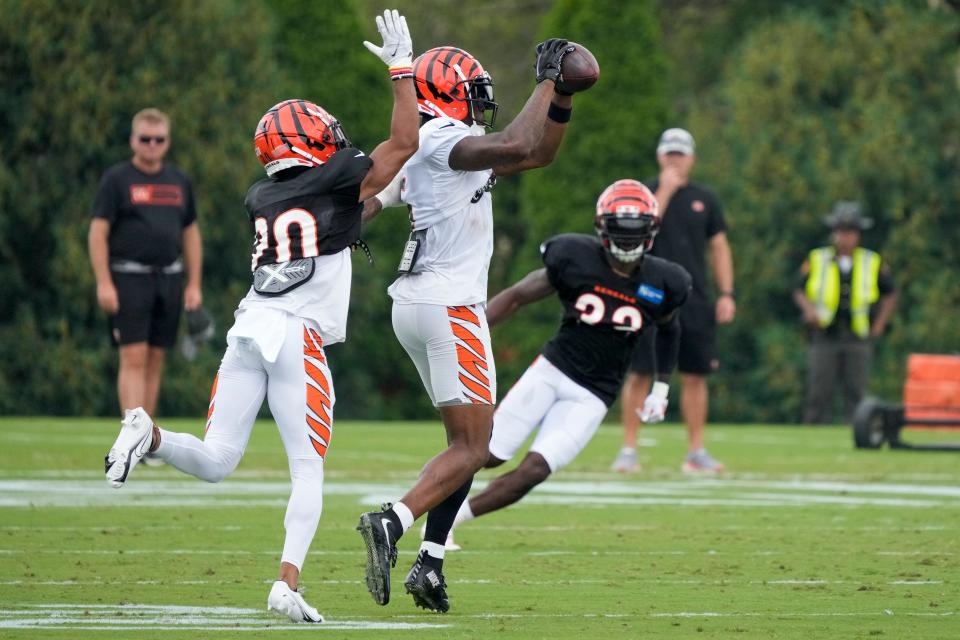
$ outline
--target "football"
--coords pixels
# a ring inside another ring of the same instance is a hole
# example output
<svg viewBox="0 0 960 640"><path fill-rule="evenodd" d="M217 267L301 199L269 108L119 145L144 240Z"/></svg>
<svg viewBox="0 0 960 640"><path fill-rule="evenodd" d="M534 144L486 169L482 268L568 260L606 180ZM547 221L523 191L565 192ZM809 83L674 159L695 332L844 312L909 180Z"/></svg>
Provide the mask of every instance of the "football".
<svg viewBox="0 0 960 640"><path fill-rule="evenodd" d="M600 70L596 58L587 48L574 42L569 42L576 48L563 57L561 65L561 75L557 83L557 89L569 93L574 93L587 90L595 84L599 76Z"/></svg>

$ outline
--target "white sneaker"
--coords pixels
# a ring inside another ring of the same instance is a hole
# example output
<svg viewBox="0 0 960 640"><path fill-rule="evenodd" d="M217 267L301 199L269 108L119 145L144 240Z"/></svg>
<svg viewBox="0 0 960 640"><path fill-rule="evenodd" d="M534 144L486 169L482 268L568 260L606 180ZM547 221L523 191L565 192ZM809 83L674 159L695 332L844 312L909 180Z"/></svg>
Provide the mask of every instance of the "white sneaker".
<svg viewBox="0 0 960 640"><path fill-rule="evenodd" d="M123 486L133 469L149 450L152 441L153 429L153 423L148 415L141 407L131 410L127 410L121 424L121 430L116 440L105 459L105 471L107 480L115 489Z"/></svg>
<svg viewBox="0 0 960 640"><path fill-rule="evenodd" d="M686 458L681 468L682 472L687 474L702 475L718 474L724 471L724 465L710 455L705 448L700 448L687 454Z"/></svg>
<svg viewBox="0 0 960 640"><path fill-rule="evenodd" d="M454 531L452 528L448 533L444 546L446 551L458 551L463 548L454 541ZM424 523L420 529L421 540L425 540L426 530L426 524Z"/></svg>
<svg viewBox="0 0 960 640"><path fill-rule="evenodd" d="M298 623L302 622L317 623L324 623L324 618L317 610L306 603L300 592L292 590L284 581L279 580L274 582L267 600L267 609L286 616L293 622Z"/></svg>
<svg viewBox="0 0 960 640"><path fill-rule="evenodd" d="M612 471L623 473L636 473L640 471L641 467L638 461L637 451L635 448L623 447L619 452L611 467Z"/></svg>

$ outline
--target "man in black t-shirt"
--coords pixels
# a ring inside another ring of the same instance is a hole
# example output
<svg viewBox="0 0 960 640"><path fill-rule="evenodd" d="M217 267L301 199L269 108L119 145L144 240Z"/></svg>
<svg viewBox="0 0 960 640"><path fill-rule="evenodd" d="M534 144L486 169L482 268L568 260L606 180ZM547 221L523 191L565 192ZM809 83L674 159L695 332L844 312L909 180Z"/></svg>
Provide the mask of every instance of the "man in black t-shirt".
<svg viewBox="0 0 960 640"><path fill-rule="evenodd" d="M683 330L677 364L681 376L682 386L680 407L688 432L688 452L681 468L687 473L716 473L724 467L704 448L704 433L708 410L707 375L717 368L718 362L714 349L716 324L731 323L735 315L732 254L727 238L723 211L715 195L703 185L690 181L689 176L695 161L694 138L685 130L673 127L662 134L657 149L657 159L661 169L659 177L647 184L660 202L663 222L652 254L680 264L694 279L691 297L679 317ZM615 471L634 472L639 470L636 447L640 423L638 412L655 374L663 371L664 363L657 361L651 348L653 334L640 337L623 390L622 413L624 428L624 445L611 467ZM717 294L715 303L707 281L706 253L710 255Z"/></svg>
<svg viewBox="0 0 960 640"><path fill-rule="evenodd" d="M526 456L514 470L493 480L483 491L463 503L454 524L509 506L574 459L589 442L616 396L639 336L657 326L656 342L651 346L664 366L642 406L642 419L646 422L662 421L667 406L668 380L676 358L681 329L677 312L690 296L691 277L682 266L648 254L659 226L658 204L650 190L635 180L619 180L604 191L597 203L596 226L599 238L578 234L562 234L540 245L545 267L533 272L489 301L486 314L491 326L503 320L521 307L556 292L563 309L560 329L502 401L495 414L488 467L496 467L514 456L533 431L537 432Z"/></svg>
<svg viewBox="0 0 960 640"><path fill-rule="evenodd" d="M166 353L175 342L181 306L192 312L201 305L202 248L192 187L185 174L164 160L170 145L170 129L168 115L149 107L137 113L133 118L130 142L134 157L110 168L102 177L93 208L88 240L91 261L96 280L98 305L109 315L112 339L119 348L118 394L121 412L141 406L153 415L156 408Z"/></svg>
<svg viewBox="0 0 960 640"><path fill-rule="evenodd" d="M805 423L826 423L832 420L834 395L838 386L842 389L844 401L844 420L849 423L858 404L865 394L872 360L874 340L883 335L898 299L898 294L888 267L877 253L860 246L861 231L872 227L873 219L861 216L859 203L841 200L824 222L831 228L831 245L812 250L803 264L792 298L803 313L803 320L809 331L810 341L808 352L807 389L803 418Z"/></svg>

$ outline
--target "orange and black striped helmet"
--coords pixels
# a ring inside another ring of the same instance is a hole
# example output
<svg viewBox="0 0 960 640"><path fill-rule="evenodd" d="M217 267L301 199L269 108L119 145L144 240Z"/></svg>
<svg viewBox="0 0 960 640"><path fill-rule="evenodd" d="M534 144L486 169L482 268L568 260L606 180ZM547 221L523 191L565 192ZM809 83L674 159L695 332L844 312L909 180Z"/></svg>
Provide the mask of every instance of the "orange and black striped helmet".
<svg viewBox="0 0 960 640"><path fill-rule="evenodd" d="M630 179L621 179L608 186L599 197L596 205L595 228L605 248L616 260L627 263L637 261L652 248L654 239L659 229L661 220L658 201L652 192L640 182Z"/></svg>
<svg viewBox="0 0 960 640"><path fill-rule="evenodd" d="M499 107L494 99L492 78L483 68L479 61L466 51L453 47L445 46L431 49L421 55L412 62L419 109L420 113L432 117L446 116L461 121L492 127Z"/></svg>
<svg viewBox="0 0 960 640"><path fill-rule="evenodd" d="M257 126L254 139L256 155L264 166L267 174L271 176L284 169L296 166L312 167L322 165L338 150L352 146L336 118L314 103L305 100L291 99L275 104L263 116Z"/></svg>

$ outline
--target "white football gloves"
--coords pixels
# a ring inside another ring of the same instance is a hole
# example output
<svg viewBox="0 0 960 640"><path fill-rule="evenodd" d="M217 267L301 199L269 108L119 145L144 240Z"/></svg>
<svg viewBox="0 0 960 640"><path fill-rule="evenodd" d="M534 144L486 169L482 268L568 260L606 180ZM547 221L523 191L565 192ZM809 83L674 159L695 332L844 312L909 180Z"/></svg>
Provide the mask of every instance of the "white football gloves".
<svg viewBox="0 0 960 640"><path fill-rule="evenodd" d="M405 17L400 15L397 10L385 10L383 17L377 16L376 21L377 28L383 40L383 47L378 46L368 41L363 42L365 47L380 58L389 67L412 67L412 41Z"/></svg>
<svg viewBox="0 0 960 640"><path fill-rule="evenodd" d="M404 204L401 199L401 190L405 177L402 171L397 173L390 183L380 192L374 196L381 204L381 209L385 209L398 206Z"/></svg>
<svg viewBox="0 0 960 640"><path fill-rule="evenodd" d="M643 423L651 424L661 422L664 420L668 402L669 384L658 381L653 383L651 391L644 402L643 408L637 411L637 413Z"/></svg>

